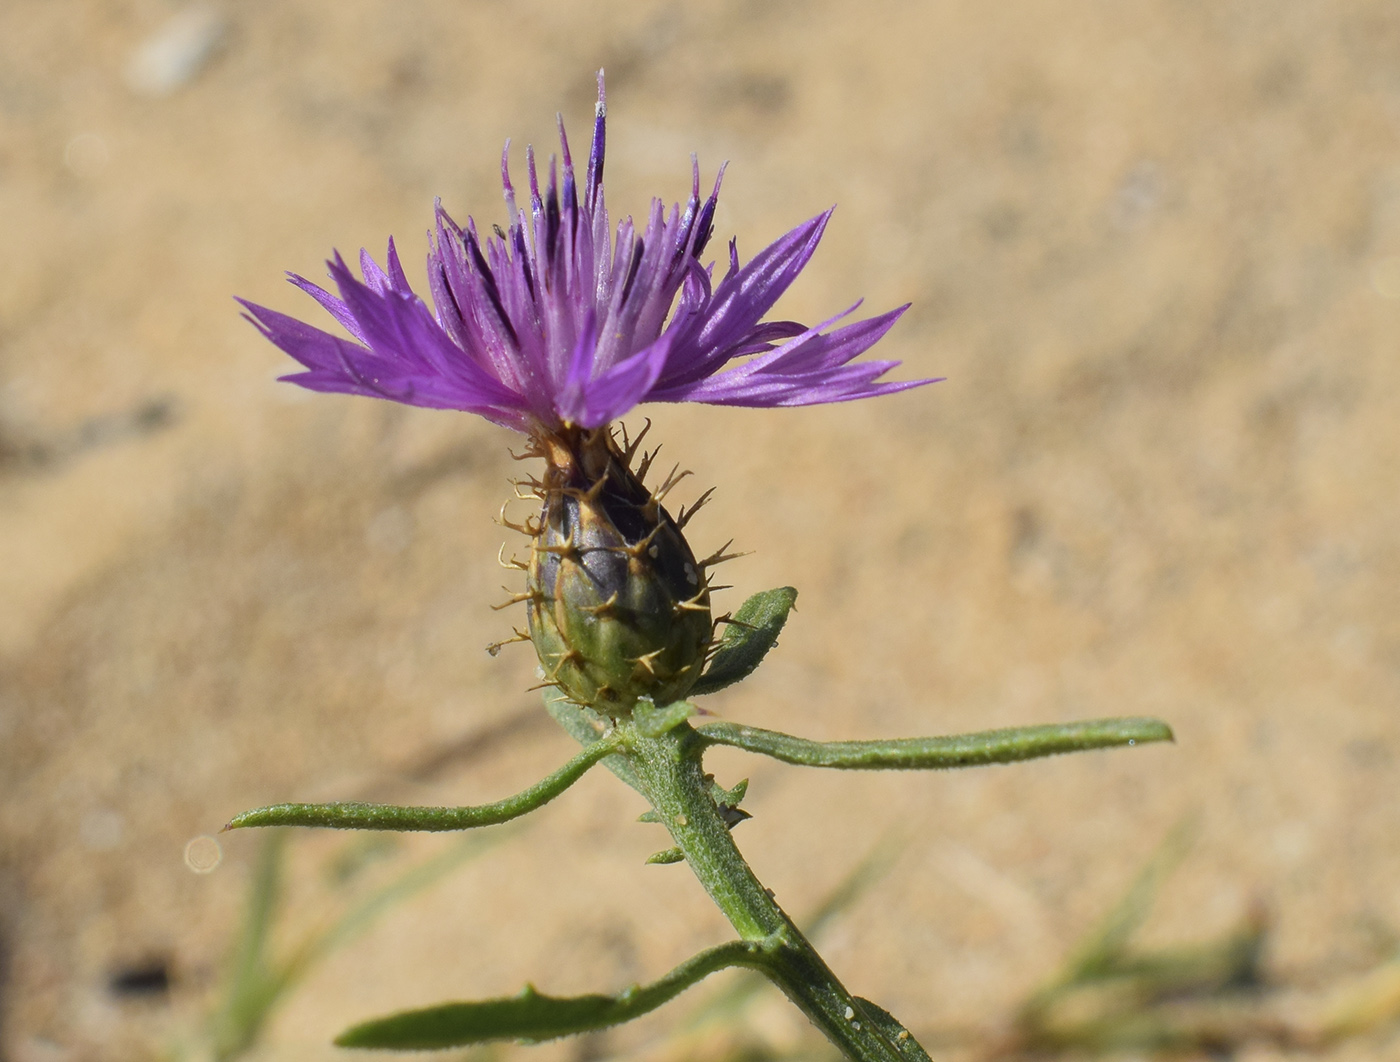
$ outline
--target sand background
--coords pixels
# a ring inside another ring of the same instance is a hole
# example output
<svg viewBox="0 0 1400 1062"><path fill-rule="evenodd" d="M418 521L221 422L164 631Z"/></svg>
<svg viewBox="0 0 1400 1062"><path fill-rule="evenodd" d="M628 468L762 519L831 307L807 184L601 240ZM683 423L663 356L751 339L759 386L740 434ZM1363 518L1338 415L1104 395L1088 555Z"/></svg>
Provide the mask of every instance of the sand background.
<svg viewBox="0 0 1400 1062"><path fill-rule="evenodd" d="M418 278L433 197L485 224L504 219L496 176L501 142L552 144L555 110L585 138L596 68L609 70L609 203L618 213L685 196L692 149L707 176L731 159L716 227L746 254L834 202L840 205L819 254L781 308L797 318L914 303L880 351L946 383L869 403L797 411L650 409L664 454L719 490L690 536L706 552L732 537L752 555L727 567L730 608L748 591L792 583L802 599L779 649L753 680L712 700L723 717L828 738L938 732L1119 714L1158 714L1176 726L1177 745L937 776L836 776L717 754L722 779L752 778L741 845L790 911L808 911L892 826L903 833L899 859L825 941L833 967L916 1028L996 1020L1054 967L1182 816L1197 814L1199 839L1150 926L1154 940L1192 940L1226 927L1261 900L1276 919L1267 962L1278 977L1319 989L1375 962L1387 927L1400 926L1400 465L1400 7L1379 0L1256 2L758 3L244 0L216 10L223 27L208 59L163 92L134 57L181 9L159 0L6 0L0 10L0 669L0 1055L15 1062L150 1058L196 1024L235 920L258 840L231 835L216 873L191 874L181 851L243 808L280 799L371 795L426 803L489 800L526 784L571 755L571 742L533 714L531 651L482 652L505 633L495 514L507 492L509 434L468 417L305 393L273 380L289 363L237 316L234 293L314 318L315 306L279 278L394 235ZM631 792L599 771L495 850L401 908L318 971L270 1026L262 1058L318 1059L347 1022L402 1006L513 991L527 978L554 993L616 989L725 938L728 930L684 868L641 865L662 840ZM317 836L295 845L292 903L303 920L321 915L318 867L344 841ZM154 958L170 963L171 994L133 1003L107 991L112 971ZM775 1002L755 1019L773 1043L801 1043L801 1021ZM655 1054L678 1009L605 1046ZM1371 1040L1332 1058L1400 1057L1390 1040ZM414 781L412 767L446 746L466 752ZM402 848L409 862L451 842L419 837ZM575 1043L517 1056L582 1058Z"/></svg>

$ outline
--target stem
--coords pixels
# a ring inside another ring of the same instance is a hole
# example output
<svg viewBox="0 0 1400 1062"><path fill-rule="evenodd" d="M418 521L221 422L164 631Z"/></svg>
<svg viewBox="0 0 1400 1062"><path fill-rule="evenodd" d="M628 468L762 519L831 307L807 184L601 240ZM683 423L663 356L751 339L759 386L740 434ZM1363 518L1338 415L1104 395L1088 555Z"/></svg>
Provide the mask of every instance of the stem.
<svg viewBox="0 0 1400 1062"><path fill-rule="evenodd" d="M903 1029L896 1032L878 1017L873 1020L864 1003L849 992L756 877L736 847L713 799L701 759L707 743L685 722L670 731L650 738L627 726L631 762L642 789L702 885L744 940L762 943L761 961L756 963L839 1049L856 1062L905 1062L923 1053Z"/></svg>

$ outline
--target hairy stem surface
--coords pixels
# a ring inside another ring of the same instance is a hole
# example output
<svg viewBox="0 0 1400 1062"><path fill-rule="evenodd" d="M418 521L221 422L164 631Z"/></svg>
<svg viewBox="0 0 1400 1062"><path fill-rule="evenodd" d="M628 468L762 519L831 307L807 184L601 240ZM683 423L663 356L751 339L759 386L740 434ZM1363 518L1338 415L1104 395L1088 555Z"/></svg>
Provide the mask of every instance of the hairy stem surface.
<svg viewBox="0 0 1400 1062"><path fill-rule="evenodd" d="M593 766L618 750L618 742L602 738L586 747L560 769L534 785L510 797L489 804L460 807L414 807L356 802L343 802L322 804L286 803L251 810L234 817L224 830L252 827L295 826L343 829L444 832L501 824L541 807L566 790Z"/></svg>
<svg viewBox="0 0 1400 1062"><path fill-rule="evenodd" d="M852 770L936 770L1017 762L1067 753L1174 740L1171 729L1161 721L1148 718L1113 718L1090 721L993 730L952 736L820 742L772 731L726 722L706 723L696 731L704 742L739 748L796 765Z"/></svg>
<svg viewBox="0 0 1400 1062"><path fill-rule="evenodd" d="M649 738L634 731L629 736L630 760L641 788L704 888L745 940L760 943L762 960L755 962L836 1046L856 1062L902 1062L926 1056L905 1030L888 1021L883 1011L872 1014L864 1003L848 991L756 877L737 849L710 793L711 785L700 761L707 743L685 722L669 731Z"/></svg>

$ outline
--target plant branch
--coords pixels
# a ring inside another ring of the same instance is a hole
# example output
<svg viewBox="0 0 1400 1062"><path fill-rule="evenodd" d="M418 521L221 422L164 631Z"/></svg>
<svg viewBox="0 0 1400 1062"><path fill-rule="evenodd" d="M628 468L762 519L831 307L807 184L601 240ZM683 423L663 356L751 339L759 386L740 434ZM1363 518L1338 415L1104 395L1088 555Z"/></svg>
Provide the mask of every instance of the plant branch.
<svg viewBox="0 0 1400 1062"><path fill-rule="evenodd" d="M499 801L483 805L459 807L412 807L354 802L277 804L244 812L231 820L224 830L249 827L300 826L346 829L409 831L451 831L500 824L539 808L566 790L593 766L618 750L620 743L616 738L601 738L586 747L561 768L526 790Z"/></svg>
<svg viewBox="0 0 1400 1062"><path fill-rule="evenodd" d="M343 1047L419 1050L465 1046L492 1040L521 1038L537 1041L591 1031L630 1021L664 1004L713 972L732 966L763 967L768 961L761 942L734 941L700 952L648 986L633 986L616 995L596 994L572 997L545 996L530 986L514 997L448 1004L406 1012L356 1025L337 1037L336 1044Z"/></svg>
<svg viewBox="0 0 1400 1062"><path fill-rule="evenodd" d="M735 747L795 765L856 770L895 769L943 769L1009 763L1071 752L1175 740L1168 724L1150 718L1117 718L1074 723L993 730L954 736L903 739L818 742L778 732L723 722L704 724L695 731L706 744Z"/></svg>
<svg viewBox="0 0 1400 1062"><path fill-rule="evenodd" d="M645 737L631 727L619 728L629 738L630 760L641 788L695 875L744 940L761 943L768 961L759 967L847 1057L860 1062L920 1062L927 1057L908 1032L886 1014L850 993L758 880L734 844L730 832L715 803L701 760L708 743L688 723L682 722L671 730Z"/></svg>

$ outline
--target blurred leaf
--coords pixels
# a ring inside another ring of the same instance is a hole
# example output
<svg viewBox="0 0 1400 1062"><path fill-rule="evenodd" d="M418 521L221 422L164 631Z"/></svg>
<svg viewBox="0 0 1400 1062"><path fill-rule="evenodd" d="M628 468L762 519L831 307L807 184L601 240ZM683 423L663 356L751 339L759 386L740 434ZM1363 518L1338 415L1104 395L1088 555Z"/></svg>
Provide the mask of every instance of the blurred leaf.
<svg viewBox="0 0 1400 1062"><path fill-rule="evenodd" d="M1181 864L1194 841L1198 823L1194 816L1183 820L1172 829L1134 880L1127 891L1101 922L1082 940L1067 962L1062 982L1084 980L1112 972L1123 956L1130 939L1146 920L1164 883Z"/></svg>
<svg viewBox="0 0 1400 1062"><path fill-rule="evenodd" d="M282 965L278 975L280 988L285 991L303 978L316 963L368 930L378 918L413 895L433 885L464 863L480 856L503 841L512 831L500 830L467 837L433 857L414 867L367 896L322 930L309 936Z"/></svg>
<svg viewBox="0 0 1400 1062"><path fill-rule="evenodd" d="M1381 1029L1400 1020L1400 959L1395 959L1372 970L1354 984L1335 994L1324 1010L1319 1023L1319 1040L1328 1044Z"/></svg>
<svg viewBox="0 0 1400 1062"><path fill-rule="evenodd" d="M280 916L280 881L286 831L274 830L267 833L253 881L238 942L233 955L223 1003L212 1019L212 1055L219 1062L226 1062L246 1053L255 1045L270 1014L324 957L369 929L377 918L419 891L436 882L465 861L483 853L509 835L508 829L470 836L371 893L324 928L305 937L285 960L276 964L267 953L270 931Z"/></svg>
<svg viewBox="0 0 1400 1062"><path fill-rule="evenodd" d="M328 883L338 887L346 886L371 866L395 854L402 842L397 835L385 833L371 833L343 846L327 863L323 872Z"/></svg>
<svg viewBox="0 0 1400 1062"><path fill-rule="evenodd" d="M237 940L227 968L223 1001L212 1020L212 1052L216 1060L231 1059L246 1051L255 1041L280 991L270 971L266 951L271 928L278 915L281 899L281 875L286 837L284 831L272 831L266 836L260 849Z"/></svg>
<svg viewBox="0 0 1400 1062"><path fill-rule="evenodd" d="M716 692L745 678L755 670L775 643L795 603L797 592L793 587L782 587L758 593L750 597L734 615L709 666L691 689L690 696L700 696Z"/></svg>

